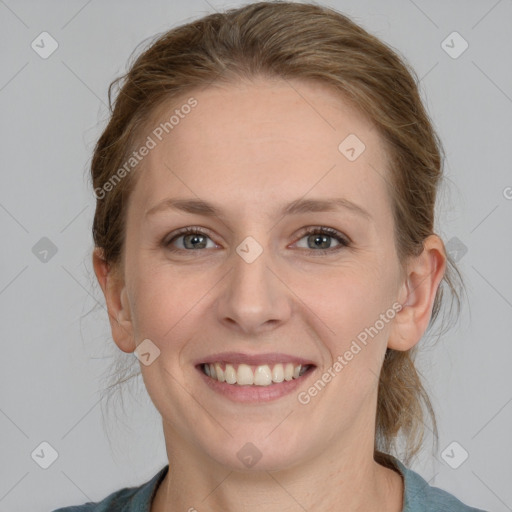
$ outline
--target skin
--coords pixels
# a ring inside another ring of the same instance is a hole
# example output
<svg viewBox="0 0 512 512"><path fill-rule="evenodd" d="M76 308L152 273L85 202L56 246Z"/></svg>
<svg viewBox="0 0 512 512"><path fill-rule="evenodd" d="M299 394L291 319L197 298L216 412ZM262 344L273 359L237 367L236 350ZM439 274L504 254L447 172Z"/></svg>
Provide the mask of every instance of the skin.
<svg viewBox="0 0 512 512"><path fill-rule="evenodd" d="M176 510L279 511L402 511L403 482L399 474L376 463L373 458L378 377L386 349L409 350L420 340L428 325L436 292L445 271L446 257L442 240L434 234L426 240L423 253L410 261L402 273L394 246L391 201L384 186L388 174L382 141L370 122L332 90L319 83L260 79L212 87L193 93L199 104L145 157L140 178L129 200L122 274L117 280L96 249L92 257L95 273L106 298L114 341L122 351L132 352L142 340L149 339L160 349L160 356L141 370L147 390L162 419L170 471L159 488L151 509L155 512ZM318 366L298 391L273 402L254 404L234 403L208 389L193 364L197 359L223 350L253 353L282 352L308 358ZM308 389L349 347L358 334L374 324L396 301L404 307L307 405L298 402L297 393ZM276 213L282 206L302 197L323 199L343 196L370 212L371 222L347 210L310 213L284 217ZM146 217L145 212L167 197L201 198L226 210L222 215L211 217L171 210ZM340 242L330 237L331 253L321 255L303 227L328 226L350 238L352 244L336 252ZM197 225L207 232L207 249L185 249L183 236L171 244L183 252L172 252L161 244L177 229ZM338 145L351 132L364 142L366 149L353 163L338 151ZM249 264L235 250L248 235L258 242L264 252ZM263 457L249 469L236 456L247 442L253 442ZM154 114L153 128L187 100L173 102Z"/></svg>

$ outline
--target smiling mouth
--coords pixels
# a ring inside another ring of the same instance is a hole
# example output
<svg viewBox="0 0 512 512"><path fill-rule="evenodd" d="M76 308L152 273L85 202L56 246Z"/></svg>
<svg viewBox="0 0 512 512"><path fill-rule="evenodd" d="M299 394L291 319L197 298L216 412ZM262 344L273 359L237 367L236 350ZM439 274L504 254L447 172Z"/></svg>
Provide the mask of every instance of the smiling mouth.
<svg viewBox="0 0 512 512"><path fill-rule="evenodd" d="M305 365L289 363L266 364L262 365L234 364L219 362L217 363L204 363L197 366L207 376L216 381L233 385L244 386L269 386L287 381L295 380L300 378L311 370L316 366L309 364Z"/></svg>

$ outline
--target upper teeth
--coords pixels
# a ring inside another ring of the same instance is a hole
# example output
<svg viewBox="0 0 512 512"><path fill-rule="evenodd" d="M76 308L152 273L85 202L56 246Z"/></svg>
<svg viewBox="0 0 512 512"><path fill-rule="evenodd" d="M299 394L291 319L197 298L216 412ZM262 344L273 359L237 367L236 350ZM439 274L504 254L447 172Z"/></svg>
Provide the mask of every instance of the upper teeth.
<svg viewBox="0 0 512 512"><path fill-rule="evenodd" d="M250 366L246 364L239 364L237 369L231 364L212 363L203 365L204 372L213 379L230 384L267 386L272 384L272 382L277 383L283 382L283 380L289 381L302 375L308 367L300 365L291 363L281 364L282 363L275 364L272 368L268 365Z"/></svg>

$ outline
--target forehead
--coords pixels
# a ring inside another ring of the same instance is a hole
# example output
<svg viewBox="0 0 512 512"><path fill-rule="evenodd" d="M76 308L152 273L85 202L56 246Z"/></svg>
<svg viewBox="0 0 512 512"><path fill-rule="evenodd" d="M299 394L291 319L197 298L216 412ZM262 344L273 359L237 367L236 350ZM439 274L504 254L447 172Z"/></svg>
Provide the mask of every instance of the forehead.
<svg viewBox="0 0 512 512"><path fill-rule="evenodd" d="M151 136L156 144L143 161L131 202L138 211L146 211L163 199L177 196L201 198L223 205L235 214L253 208L253 212L270 213L273 202L280 204L302 197L342 196L364 205L377 216L389 210L386 188L386 155L377 131L370 121L332 89L320 83L291 80L260 80L253 82L240 82L194 91L159 107L152 115L142 139ZM197 102L194 108L179 110L192 96ZM168 126L159 139L154 135L154 128ZM173 120L172 128L167 123L172 115L182 113Z"/></svg>

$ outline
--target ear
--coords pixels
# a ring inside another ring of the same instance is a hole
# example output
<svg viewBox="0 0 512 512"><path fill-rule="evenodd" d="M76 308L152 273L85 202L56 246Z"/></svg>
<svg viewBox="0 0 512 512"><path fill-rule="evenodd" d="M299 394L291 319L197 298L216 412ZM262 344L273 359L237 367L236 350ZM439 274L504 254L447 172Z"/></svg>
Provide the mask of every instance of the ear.
<svg viewBox="0 0 512 512"><path fill-rule="evenodd" d="M131 314L126 287L123 280L116 275L104 259L102 248L95 247L93 254L93 265L96 276L105 297L110 324L113 338L118 347L123 351L129 353L134 351L136 347L134 340Z"/></svg>
<svg viewBox="0 0 512 512"><path fill-rule="evenodd" d="M437 290L444 275L446 267L446 254L443 242L437 235L430 235L424 242L422 254L411 259L407 267L406 277L400 289L398 300L403 307L396 315L389 335L388 348L403 351L410 349L420 340L427 328L430 320Z"/></svg>

